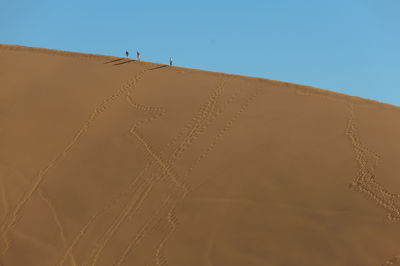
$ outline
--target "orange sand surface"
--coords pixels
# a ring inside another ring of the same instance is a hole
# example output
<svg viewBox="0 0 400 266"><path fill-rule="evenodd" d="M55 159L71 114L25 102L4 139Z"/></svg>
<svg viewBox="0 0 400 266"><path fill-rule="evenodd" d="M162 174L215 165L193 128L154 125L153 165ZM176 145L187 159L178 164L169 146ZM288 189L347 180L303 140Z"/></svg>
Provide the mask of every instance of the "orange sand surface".
<svg viewBox="0 0 400 266"><path fill-rule="evenodd" d="M400 265L400 107L305 86L276 81L174 67L122 58L7 45L0 45L0 265L5 266L59 266L160 265L179 266L327 265Z"/></svg>

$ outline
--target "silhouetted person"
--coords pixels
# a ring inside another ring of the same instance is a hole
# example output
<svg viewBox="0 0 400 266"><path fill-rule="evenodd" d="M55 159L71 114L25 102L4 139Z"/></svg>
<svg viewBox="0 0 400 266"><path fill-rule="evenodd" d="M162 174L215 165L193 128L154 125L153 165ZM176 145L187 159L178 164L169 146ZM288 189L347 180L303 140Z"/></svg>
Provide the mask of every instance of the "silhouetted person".
<svg viewBox="0 0 400 266"><path fill-rule="evenodd" d="M126 57L130 56L129 55L129 52L127 50L126 52Z"/></svg>
<svg viewBox="0 0 400 266"><path fill-rule="evenodd" d="M171 67L173 62L172 58L171 56L169 61L170 65Z"/></svg>
<svg viewBox="0 0 400 266"><path fill-rule="evenodd" d="M137 51L137 58L139 62L140 60L140 53L141 52Z"/></svg>

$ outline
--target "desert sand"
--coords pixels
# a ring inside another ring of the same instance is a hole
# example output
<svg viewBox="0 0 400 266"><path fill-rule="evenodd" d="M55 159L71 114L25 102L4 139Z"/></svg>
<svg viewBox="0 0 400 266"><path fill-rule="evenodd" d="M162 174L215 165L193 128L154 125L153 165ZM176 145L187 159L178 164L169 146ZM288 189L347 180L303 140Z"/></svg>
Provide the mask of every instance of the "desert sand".
<svg viewBox="0 0 400 266"><path fill-rule="evenodd" d="M0 45L0 265L5 266L71 266L148 265L166 266L345 265L400 265L400 107L306 86L271 80L182 68L122 58L7 45Z"/></svg>

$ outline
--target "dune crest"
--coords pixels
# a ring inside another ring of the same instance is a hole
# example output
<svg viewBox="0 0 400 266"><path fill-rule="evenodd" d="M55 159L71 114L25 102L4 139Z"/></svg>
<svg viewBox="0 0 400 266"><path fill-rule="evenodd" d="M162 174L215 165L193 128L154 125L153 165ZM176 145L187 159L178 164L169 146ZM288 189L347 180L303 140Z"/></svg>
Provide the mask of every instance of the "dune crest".
<svg viewBox="0 0 400 266"><path fill-rule="evenodd" d="M115 57L0 44L0 213L0 265L73 265L157 265L231 265L395 265L400 263L400 181L398 177L400 152L400 107L306 86L271 80L189 69Z"/></svg>

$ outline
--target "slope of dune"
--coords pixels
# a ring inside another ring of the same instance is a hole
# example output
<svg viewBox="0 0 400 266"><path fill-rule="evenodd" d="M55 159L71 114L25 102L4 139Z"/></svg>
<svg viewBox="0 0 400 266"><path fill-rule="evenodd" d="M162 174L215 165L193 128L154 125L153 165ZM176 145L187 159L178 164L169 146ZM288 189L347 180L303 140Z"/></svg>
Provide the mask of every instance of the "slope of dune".
<svg viewBox="0 0 400 266"><path fill-rule="evenodd" d="M305 86L276 81L173 67L121 58L6 45L0 46L0 265L9 266L152 265L186 266L325 265L400 265L400 107Z"/></svg>

